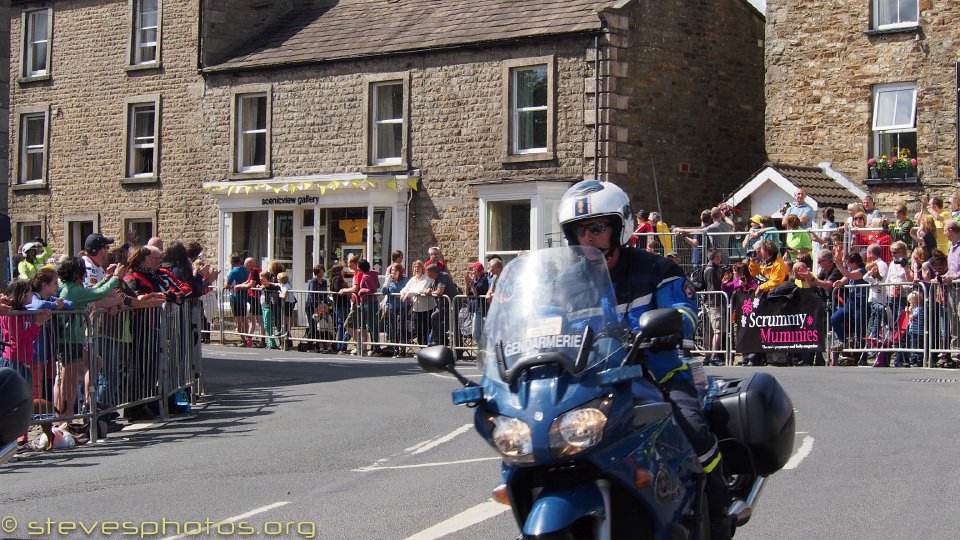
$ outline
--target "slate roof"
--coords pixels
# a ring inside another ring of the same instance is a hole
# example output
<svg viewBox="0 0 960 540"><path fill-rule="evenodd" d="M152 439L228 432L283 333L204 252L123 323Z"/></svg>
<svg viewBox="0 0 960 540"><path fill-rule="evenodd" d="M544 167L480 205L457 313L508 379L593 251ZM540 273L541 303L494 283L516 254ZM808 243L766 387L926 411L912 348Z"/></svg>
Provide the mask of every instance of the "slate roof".
<svg viewBox="0 0 960 540"><path fill-rule="evenodd" d="M808 195L817 201L819 207L845 208L849 203L861 201L856 194L845 187L828 175L820 167L807 167L788 164L772 163L766 163L764 168L771 167L795 185L806 189Z"/></svg>
<svg viewBox="0 0 960 540"><path fill-rule="evenodd" d="M598 10L617 5L621 0L313 0L287 14L256 38L239 54L205 70L210 72L293 64L300 64L404 52L438 49L549 35L558 35L597 31L602 28Z"/></svg>

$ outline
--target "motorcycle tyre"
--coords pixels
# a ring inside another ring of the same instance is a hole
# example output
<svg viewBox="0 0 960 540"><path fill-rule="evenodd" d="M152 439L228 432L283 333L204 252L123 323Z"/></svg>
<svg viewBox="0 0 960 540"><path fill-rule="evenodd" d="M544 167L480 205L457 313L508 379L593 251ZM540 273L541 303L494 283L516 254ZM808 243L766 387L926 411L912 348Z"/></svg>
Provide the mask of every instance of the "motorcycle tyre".
<svg viewBox="0 0 960 540"><path fill-rule="evenodd" d="M592 521L587 519L580 519L571 524L570 526L562 530L552 532L539 535L523 535L518 538L524 540L589 540L593 538L594 527Z"/></svg>

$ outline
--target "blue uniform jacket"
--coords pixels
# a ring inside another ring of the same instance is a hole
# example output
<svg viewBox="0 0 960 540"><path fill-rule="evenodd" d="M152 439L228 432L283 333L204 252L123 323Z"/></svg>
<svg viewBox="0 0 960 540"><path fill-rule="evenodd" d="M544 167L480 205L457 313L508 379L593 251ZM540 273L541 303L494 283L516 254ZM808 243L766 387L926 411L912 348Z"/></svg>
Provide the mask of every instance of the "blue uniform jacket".
<svg viewBox="0 0 960 540"><path fill-rule="evenodd" d="M617 298L617 310L619 314L625 314L627 323L636 331L640 316L650 310L660 308L675 308L681 313L683 321L682 335L689 339L695 334L697 306L695 290L688 284L681 268L664 257L632 247L621 247L618 261L610 272ZM689 374L685 369L677 350L649 354L648 364L655 377L662 383L676 376L691 380Z"/></svg>

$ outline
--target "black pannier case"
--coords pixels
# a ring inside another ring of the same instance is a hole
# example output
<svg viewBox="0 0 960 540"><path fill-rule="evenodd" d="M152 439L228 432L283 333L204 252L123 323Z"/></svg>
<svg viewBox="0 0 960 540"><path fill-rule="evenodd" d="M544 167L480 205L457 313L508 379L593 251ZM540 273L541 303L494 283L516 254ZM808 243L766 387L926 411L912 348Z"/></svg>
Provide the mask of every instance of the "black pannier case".
<svg viewBox="0 0 960 540"><path fill-rule="evenodd" d="M757 372L744 379L731 381L722 386L719 393L712 397L707 414L713 430L719 439L734 438L744 443L751 450L757 473L766 477L781 469L789 459L794 449L795 421L792 402L778 381L772 376L763 372Z"/></svg>

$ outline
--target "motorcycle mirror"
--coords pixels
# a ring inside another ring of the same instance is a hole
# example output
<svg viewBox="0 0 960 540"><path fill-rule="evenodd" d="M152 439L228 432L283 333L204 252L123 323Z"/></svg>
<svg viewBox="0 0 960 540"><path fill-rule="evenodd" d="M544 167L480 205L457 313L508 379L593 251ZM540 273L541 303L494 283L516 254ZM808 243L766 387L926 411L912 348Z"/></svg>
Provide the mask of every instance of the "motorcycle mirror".
<svg viewBox="0 0 960 540"><path fill-rule="evenodd" d="M416 354L417 362L423 370L429 373L436 373L445 372L455 364L455 357L453 351L449 348L445 346L435 346L422 349Z"/></svg>
<svg viewBox="0 0 960 540"><path fill-rule="evenodd" d="M645 339L667 336L678 333L682 330L682 316L678 310L669 308L661 308L652 310L642 314L638 322L639 336Z"/></svg>
<svg viewBox="0 0 960 540"><path fill-rule="evenodd" d="M455 365L455 355L452 349L445 346L440 345L421 349L416 355L418 363L423 370L429 373L437 373L446 372L451 374L462 384L468 387L477 386L477 384L467 379L456 370Z"/></svg>

